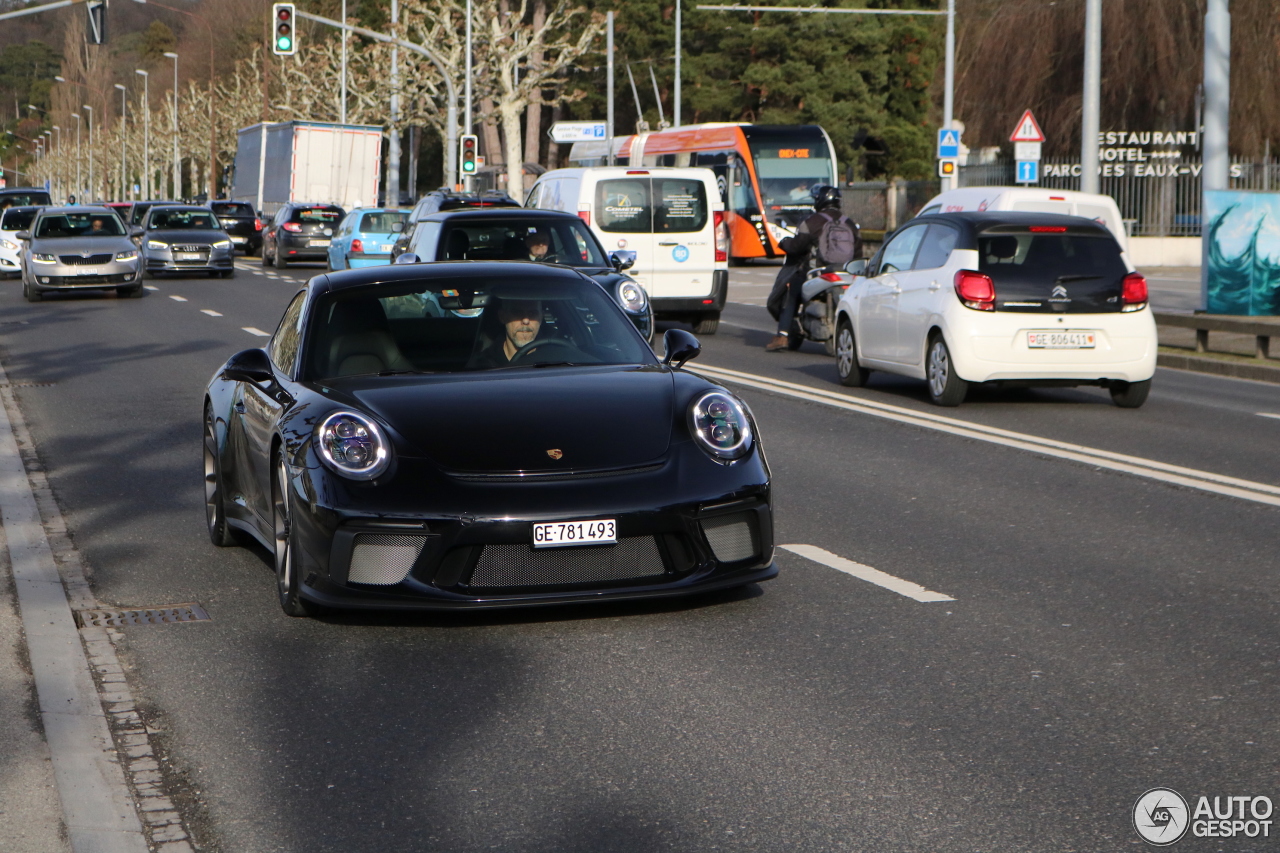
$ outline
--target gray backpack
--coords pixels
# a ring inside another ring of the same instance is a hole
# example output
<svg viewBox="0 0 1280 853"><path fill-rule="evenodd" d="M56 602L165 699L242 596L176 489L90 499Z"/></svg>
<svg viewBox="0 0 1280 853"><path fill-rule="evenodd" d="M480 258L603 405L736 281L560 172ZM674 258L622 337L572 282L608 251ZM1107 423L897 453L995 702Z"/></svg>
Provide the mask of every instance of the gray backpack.
<svg viewBox="0 0 1280 853"><path fill-rule="evenodd" d="M816 245L818 259L823 266L844 266L856 258L859 245L857 225L846 216L834 217L831 213L821 212L828 222L822 230Z"/></svg>

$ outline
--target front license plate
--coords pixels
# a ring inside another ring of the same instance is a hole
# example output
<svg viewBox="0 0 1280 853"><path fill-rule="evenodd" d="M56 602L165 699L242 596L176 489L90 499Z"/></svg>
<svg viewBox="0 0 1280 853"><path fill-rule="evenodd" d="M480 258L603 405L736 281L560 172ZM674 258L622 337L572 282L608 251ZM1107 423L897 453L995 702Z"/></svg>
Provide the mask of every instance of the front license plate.
<svg viewBox="0 0 1280 853"><path fill-rule="evenodd" d="M311 239L309 242L309 246L316 247L328 247L332 241L328 239Z"/></svg>
<svg viewBox="0 0 1280 853"><path fill-rule="evenodd" d="M174 252L174 261L181 261L202 260L203 258L202 253L178 252Z"/></svg>
<svg viewBox="0 0 1280 853"><path fill-rule="evenodd" d="M598 544L617 544L616 523L614 519L596 519L584 521L571 521L533 524L533 544L535 548Z"/></svg>
<svg viewBox="0 0 1280 853"><path fill-rule="evenodd" d="M1027 348L1060 349L1090 349L1096 347L1096 333L1091 331L1028 331L1027 336Z"/></svg>

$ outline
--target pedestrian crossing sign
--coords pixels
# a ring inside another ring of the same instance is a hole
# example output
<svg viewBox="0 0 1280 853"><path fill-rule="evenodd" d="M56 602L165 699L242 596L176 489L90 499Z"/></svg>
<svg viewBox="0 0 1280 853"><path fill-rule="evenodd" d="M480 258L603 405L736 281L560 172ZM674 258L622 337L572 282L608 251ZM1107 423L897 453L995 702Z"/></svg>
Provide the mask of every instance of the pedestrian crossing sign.
<svg viewBox="0 0 1280 853"><path fill-rule="evenodd" d="M938 131L937 150L937 157L941 159L944 158L955 158L959 156L960 137L961 135L960 131L953 128L945 128Z"/></svg>

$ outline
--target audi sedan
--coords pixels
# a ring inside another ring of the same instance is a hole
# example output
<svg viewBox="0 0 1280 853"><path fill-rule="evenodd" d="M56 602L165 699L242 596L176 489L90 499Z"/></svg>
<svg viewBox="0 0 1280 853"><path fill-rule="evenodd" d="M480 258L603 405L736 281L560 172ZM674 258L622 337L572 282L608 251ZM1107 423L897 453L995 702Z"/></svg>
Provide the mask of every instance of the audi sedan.
<svg viewBox="0 0 1280 853"><path fill-rule="evenodd" d="M234 244L209 208L195 206L151 207L147 214L145 230L141 243L146 275L153 276L165 273L204 274L226 278L234 277Z"/></svg>
<svg viewBox="0 0 1280 853"><path fill-rule="evenodd" d="M700 349L695 337L682 330L668 330L661 362L599 283L571 268L543 264L470 262L383 266L318 275L292 300L266 348L241 351L217 369L206 390L203 413L206 522L213 544L226 547L252 538L273 553L279 602L289 616L313 615L326 608L479 609L672 597L745 585L775 577L770 475L751 412L732 392L682 368Z"/></svg>
<svg viewBox="0 0 1280 853"><path fill-rule="evenodd" d="M41 207L30 228L15 235L22 244L23 292L27 301L38 302L45 293L90 289L114 289L120 296L139 297L144 294L138 248L129 237L142 234L141 228L130 232L116 215L105 207Z"/></svg>

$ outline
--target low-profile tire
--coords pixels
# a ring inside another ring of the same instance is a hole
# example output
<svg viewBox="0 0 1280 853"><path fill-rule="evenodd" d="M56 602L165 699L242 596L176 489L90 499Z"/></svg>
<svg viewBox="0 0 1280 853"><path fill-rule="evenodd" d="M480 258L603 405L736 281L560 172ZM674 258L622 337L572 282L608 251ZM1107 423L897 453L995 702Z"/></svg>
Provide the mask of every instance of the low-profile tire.
<svg viewBox="0 0 1280 853"><path fill-rule="evenodd" d="M1139 408L1145 403L1150 391L1152 379L1135 382L1113 382L1109 388L1112 400L1116 406L1123 408Z"/></svg>
<svg viewBox="0 0 1280 853"><path fill-rule="evenodd" d="M850 321L846 318L841 318L835 334L835 353L838 377L842 385L849 387L863 387L869 378L870 371L859 364L857 355L856 342Z"/></svg>
<svg viewBox="0 0 1280 853"><path fill-rule="evenodd" d="M720 319L720 311L700 315L694 322L694 333L699 335L708 336L715 335L717 331Z"/></svg>
<svg viewBox="0 0 1280 853"><path fill-rule="evenodd" d="M204 437L204 480L206 519L209 536L212 543L219 547L230 547L240 544L238 538L226 521L222 475L212 410L206 407Z"/></svg>
<svg viewBox="0 0 1280 853"><path fill-rule="evenodd" d="M798 351L805 341L805 336L797 317L792 323L787 338L787 349L790 351Z"/></svg>
<svg viewBox="0 0 1280 853"><path fill-rule="evenodd" d="M284 612L291 617L308 617L318 615L321 609L304 600L299 594L301 583L295 554L297 537L292 523L293 509L291 494L288 484L287 463L283 449L277 451L272 480L272 514L274 541L274 561L276 572L278 600Z"/></svg>
<svg viewBox="0 0 1280 853"><path fill-rule="evenodd" d="M34 303L36 302L40 302L42 298L42 294L37 290L24 281L23 284L23 295L26 301Z"/></svg>
<svg viewBox="0 0 1280 853"><path fill-rule="evenodd" d="M143 285L138 284L130 287L117 287L116 291L118 298L141 298L144 293Z"/></svg>
<svg viewBox="0 0 1280 853"><path fill-rule="evenodd" d="M934 404L945 407L955 407L962 403L967 393L969 383L958 376L946 342L941 334L937 334L930 341L927 354L926 375L931 400Z"/></svg>
<svg viewBox="0 0 1280 853"><path fill-rule="evenodd" d="M836 356L836 301L833 294L829 294L826 309L826 327L829 335L823 343L827 355L832 356Z"/></svg>
<svg viewBox="0 0 1280 853"><path fill-rule="evenodd" d="M288 265L288 261L280 253L278 245L277 249L273 258L273 262L276 269L285 270Z"/></svg>

